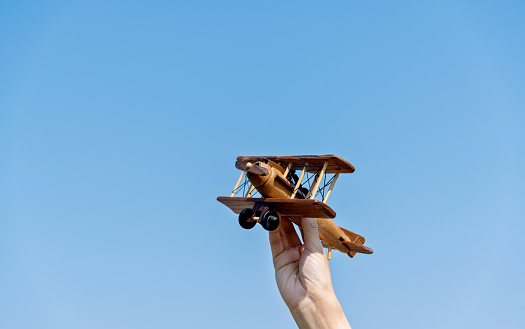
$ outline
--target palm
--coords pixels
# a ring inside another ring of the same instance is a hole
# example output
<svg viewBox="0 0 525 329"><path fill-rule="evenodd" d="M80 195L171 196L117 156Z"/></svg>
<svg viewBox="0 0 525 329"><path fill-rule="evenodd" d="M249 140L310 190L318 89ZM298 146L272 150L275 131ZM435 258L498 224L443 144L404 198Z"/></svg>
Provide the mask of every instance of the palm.
<svg viewBox="0 0 525 329"><path fill-rule="evenodd" d="M302 301L315 300L322 297L331 291L331 282L328 263L321 245L318 235L311 241L306 241L305 245L302 244L291 222L287 219L283 219L279 229L270 233L270 240L278 288L285 302L291 310L297 307Z"/></svg>

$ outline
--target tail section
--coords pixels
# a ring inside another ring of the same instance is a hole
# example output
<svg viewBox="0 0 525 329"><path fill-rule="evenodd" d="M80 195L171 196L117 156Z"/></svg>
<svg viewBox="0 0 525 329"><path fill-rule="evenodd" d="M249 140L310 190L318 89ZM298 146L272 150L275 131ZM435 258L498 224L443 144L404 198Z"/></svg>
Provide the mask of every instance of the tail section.
<svg viewBox="0 0 525 329"><path fill-rule="evenodd" d="M365 240L365 238L355 233L340 227L340 228L344 233L350 240L348 241L342 241L343 244L351 251L347 254L351 257L354 257L357 252L362 253L369 254L373 253L372 249L368 248L369 247L364 246Z"/></svg>

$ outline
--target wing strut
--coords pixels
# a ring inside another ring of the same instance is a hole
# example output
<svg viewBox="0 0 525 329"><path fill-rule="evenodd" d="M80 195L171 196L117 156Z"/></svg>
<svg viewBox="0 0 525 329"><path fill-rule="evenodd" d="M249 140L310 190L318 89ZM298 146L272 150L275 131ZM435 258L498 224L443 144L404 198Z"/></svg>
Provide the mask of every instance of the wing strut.
<svg viewBox="0 0 525 329"><path fill-rule="evenodd" d="M289 172L291 168L292 164L291 162L290 162L287 167L284 173L284 175L285 179L286 179Z"/></svg>
<svg viewBox="0 0 525 329"><path fill-rule="evenodd" d="M328 161L326 161L323 166L322 170L321 171L317 177L315 184L309 192L309 197L310 199L314 199L318 189L321 181L324 176L328 165Z"/></svg>
<svg viewBox="0 0 525 329"><path fill-rule="evenodd" d="M231 194L231 197L234 197L237 192L237 190L241 182L243 177L244 177L245 172L243 171L241 171L241 173L237 182Z"/></svg>
<svg viewBox="0 0 525 329"><path fill-rule="evenodd" d="M251 185L250 183L250 186L245 196L246 197L251 197L253 192L255 188L252 183Z"/></svg>
<svg viewBox="0 0 525 329"><path fill-rule="evenodd" d="M336 181L337 181L338 177L340 173L340 171L338 170L335 175L324 199L323 198L323 203L326 203L331 193Z"/></svg>
<svg viewBox="0 0 525 329"><path fill-rule="evenodd" d="M295 186L293 193L291 197L291 199L294 199L298 190L301 186L301 183L303 179L306 172L308 163L307 162L303 168L302 172Z"/></svg>

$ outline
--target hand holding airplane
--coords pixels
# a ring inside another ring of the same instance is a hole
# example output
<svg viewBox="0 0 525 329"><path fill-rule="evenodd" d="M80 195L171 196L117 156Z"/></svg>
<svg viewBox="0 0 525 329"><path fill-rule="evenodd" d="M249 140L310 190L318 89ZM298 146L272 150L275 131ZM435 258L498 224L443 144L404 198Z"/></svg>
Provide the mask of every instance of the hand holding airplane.
<svg viewBox="0 0 525 329"><path fill-rule="evenodd" d="M229 197L218 197L217 200L229 207L234 213L239 214L238 218L240 226L246 229L252 229L258 222L266 230L275 231L285 217L301 228L302 218L316 218L318 225L319 237L322 241L324 247L328 248L328 259L331 259L331 249L334 248L353 257L356 253L373 254L372 249L364 246L365 238L355 233L340 227L332 220L336 214L326 203L332 191L340 173L351 173L356 170L349 162L335 155L315 155L311 156L260 156L238 157L235 164L236 168L242 171L233 191ZM241 190L241 186L245 188L249 182L250 186L243 197L234 196ZM262 198L253 198L254 189L261 194ZM318 194L322 197L322 201L314 199ZM301 174L297 177L295 170L302 170ZM244 177L245 183L240 185ZM332 174L331 178L327 177Z"/></svg>

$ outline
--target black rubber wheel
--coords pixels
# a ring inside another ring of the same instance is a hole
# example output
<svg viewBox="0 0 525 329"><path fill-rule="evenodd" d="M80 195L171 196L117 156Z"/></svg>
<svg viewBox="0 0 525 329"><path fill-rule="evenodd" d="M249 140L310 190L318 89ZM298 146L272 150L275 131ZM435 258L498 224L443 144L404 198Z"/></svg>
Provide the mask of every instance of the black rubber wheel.
<svg viewBox="0 0 525 329"><path fill-rule="evenodd" d="M249 208L246 208L241 211L238 218L240 226L245 229L250 229L254 227L257 223L258 222L254 220L250 220L253 216L253 210Z"/></svg>
<svg viewBox="0 0 525 329"><path fill-rule="evenodd" d="M278 228L279 224L279 216L275 211L269 210L264 213L261 217L261 224L265 230L270 231L272 231Z"/></svg>

